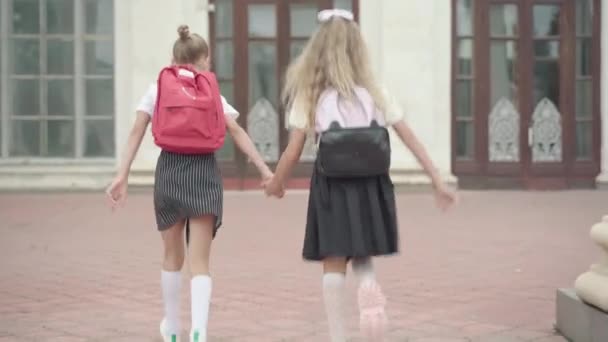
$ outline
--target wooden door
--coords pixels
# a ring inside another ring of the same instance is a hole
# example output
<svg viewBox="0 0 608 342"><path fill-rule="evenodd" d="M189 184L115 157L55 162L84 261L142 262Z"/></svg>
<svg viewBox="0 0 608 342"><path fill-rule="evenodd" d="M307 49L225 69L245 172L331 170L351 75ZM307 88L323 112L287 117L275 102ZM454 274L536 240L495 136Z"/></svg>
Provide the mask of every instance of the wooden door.
<svg viewBox="0 0 608 342"><path fill-rule="evenodd" d="M458 151L455 155L454 169L457 175L463 174L469 185L496 186L521 186L529 188L560 188L593 184L593 179L599 171L599 123L599 106L597 102L599 86L591 74L599 60L599 26L597 13L599 2L590 0L492 0L488 1L458 1L456 5L465 3L470 6L472 19L471 37L457 38L455 81L455 133L458 140L460 127L467 127L475 139L474 149L469 148L468 158L459 160ZM458 105L462 89L457 88L464 84L471 84L468 93L470 106ZM473 63L464 64L457 58L467 47ZM462 30L457 24L455 36ZM462 112L471 114L465 117Z"/></svg>
<svg viewBox="0 0 608 342"><path fill-rule="evenodd" d="M317 14L320 10L334 6L356 11L355 0L214 0L214 11L211 15L211 37L214 66L222 87L222 94L240 111L239 123L248 131L258 150L269 164L274 167L287 143L289 133L285 127L285 114L280 95L284 74L291 60L298 55L317 26ZM232 187L243 188L255 187L259 184L257 171L234 146L230 139L218 155L221 161L223 174ZM295 177L308 178L311 170L311 160L315 159L310 141L303 157L303 161L294 172Z"/></svg>

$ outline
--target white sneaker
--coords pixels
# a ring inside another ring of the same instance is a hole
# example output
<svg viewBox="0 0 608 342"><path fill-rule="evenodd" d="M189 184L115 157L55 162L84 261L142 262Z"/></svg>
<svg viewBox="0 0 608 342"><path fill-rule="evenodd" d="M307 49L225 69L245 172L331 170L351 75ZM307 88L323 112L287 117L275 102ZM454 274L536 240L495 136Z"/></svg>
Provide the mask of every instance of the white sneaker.
<svg viewBox="0 0 608 342"><path fill-rule="evenodd" d="M190 332L190 342L206 342L207 340L206 332L201 332L197 330L194 330Z"/></svg>
<svg viewBox="0 0 608 342"><path fill-rule="evenodd" d="M160 334L163 340L163 342L179 342L180 340L179 335L171 335L167 332L166 321L167 320L163 319L160 324Z"/></svg>
<svg viewBox="0 0 608 342"><path fill-rule="evenodd" d="M386 299L380 287L376 282L372 282L372 283L361 285L358 292L358 300L360 315L360 329L363 336L370 341L384 341L385 336L388 324L388 319L385 311Z"/></svg>

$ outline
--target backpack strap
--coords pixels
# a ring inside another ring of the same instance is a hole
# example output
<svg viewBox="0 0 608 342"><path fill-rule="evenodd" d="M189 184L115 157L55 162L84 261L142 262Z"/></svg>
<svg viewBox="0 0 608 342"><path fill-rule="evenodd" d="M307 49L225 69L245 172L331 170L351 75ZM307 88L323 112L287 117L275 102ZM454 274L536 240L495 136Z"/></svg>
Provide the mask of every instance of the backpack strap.
<svg viewBox="0 0 608 342"><path fill-rule="evenodd" d="M221 94L219 89L219 85L214 73L210 72L198 72L197 77L203 78L207 82L209 86L216 106L216 110L219 115L225 115L224 112Z"/></svg>
<svg viewBox="0 0 608 342"><path fill-rule="evenodd" d="M165 73L169 72L173 73L174 71L173 67L169 66L162 69L159 73L157 79L157 92L155 102L154 113L153 118L157 117L157 115L159 107L161 95L162 84L161 84L163 77Z"/></svg>

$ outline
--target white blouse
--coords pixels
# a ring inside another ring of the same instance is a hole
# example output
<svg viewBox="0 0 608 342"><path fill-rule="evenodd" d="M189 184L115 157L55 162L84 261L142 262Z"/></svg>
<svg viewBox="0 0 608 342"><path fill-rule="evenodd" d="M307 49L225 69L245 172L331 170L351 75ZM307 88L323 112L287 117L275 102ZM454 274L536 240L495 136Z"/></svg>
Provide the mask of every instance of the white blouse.
<svg viewBox="0 0 608 342"><path fill-rule="evenodd" d="M293 106L288 114L287 121L287 128L292 128L306 130L313 128L318 132L327 129L328 123L337 114L333 112L336 110L337 94L335 90L327 89L321 96L319 102L316 107L316 122L313 127L308 127L308 122L307 113L299 110L297 104ZM395 98L385 92L384 94L387 101L386 106L386 110L383 114L379 112L375 115L382 117L380 119L386 126L392 126L405 118L404 113ZM357 96L363 107L375 112L376 110L371 96L364 88L357 88L356 91ZM349 116L343 118L346 122L346 126L359 126L356 110ZM352 108L359 108L355 106Z"/></svg>
<svg viewBox="0 0 608 342"><path fill-rule="evenodd" d="M148 88L145 94L141 98L136 110L146 113L150 116L153 115L157 98L158 91L156 83L152 83ZM222 103L225 115L230 118L236 119L239 115L238 111L231 105L229 104L223 96L221 96Z"/></svg>

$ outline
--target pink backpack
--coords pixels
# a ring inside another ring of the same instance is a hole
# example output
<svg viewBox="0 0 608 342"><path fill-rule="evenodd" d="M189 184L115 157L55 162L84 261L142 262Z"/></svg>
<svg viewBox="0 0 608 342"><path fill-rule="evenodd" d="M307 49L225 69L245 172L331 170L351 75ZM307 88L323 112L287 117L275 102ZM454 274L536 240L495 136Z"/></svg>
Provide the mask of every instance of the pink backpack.
<svg viewBox="0 0 608 342"><path fill-rule="evenodd" d="M226 130L226 125L222 102L218 83L214 74L210 72L201 72L196 70L191 66L168 66L161 71L158 78L158 91L155 111L152 120L152 131L156 145L162 149L170 152L182 154L212 154L223 146Z"/></svg>

